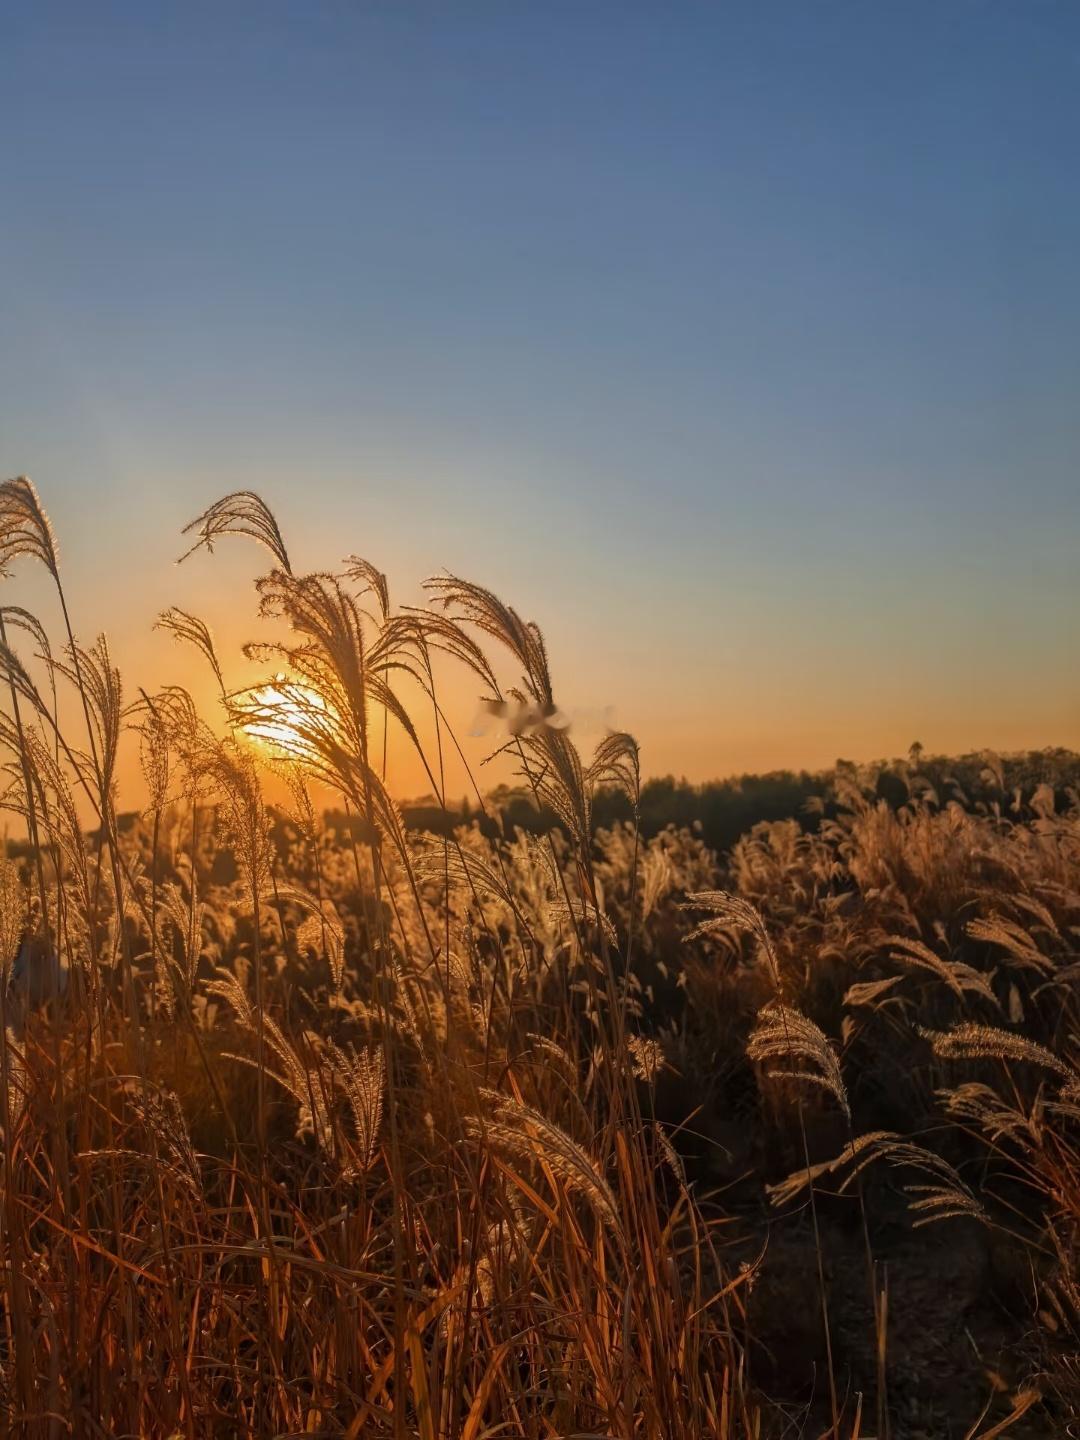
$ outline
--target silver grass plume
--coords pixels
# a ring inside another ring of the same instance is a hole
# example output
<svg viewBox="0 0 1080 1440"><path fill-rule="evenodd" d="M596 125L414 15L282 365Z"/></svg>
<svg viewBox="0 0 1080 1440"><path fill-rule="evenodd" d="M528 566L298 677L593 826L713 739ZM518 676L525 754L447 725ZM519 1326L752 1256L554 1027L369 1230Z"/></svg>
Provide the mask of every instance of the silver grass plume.
<svg viewBox="0 0 1080 1440"><path fill-rule="evenodd" d="M491 1107L490 1115L482 1119L472 1117L466 1120L466 1131L474 1140L518 1158L540 1162L571 1191L581 1194L616 1235L623 1235L613 1194L597 1165L579 1145L557 1125L542 1114L521 1102L496 1092L485 1090L481 1094Z"/></svg>
<svg viewBox="0 0 1080 1440"><path fill-rule="evenodd" d="M967 993L976 993L1000 1009L1000 1004L984 975L962 962L942 959L918 939L899 935L886 936L885 943L894 947L889 954L890 959L910 969L920 969L932 973L945 983L959 999L963 1000Z"/></svg>
<svg viewBox="0 0 1080 1440"><path fill-rule="evenodd" d="M776 1206L786 1205L822 1176L847 1171L837 1188L842 1194L871 1163L882 1158L894 1166L913 1168L927 1174L932 1183L904 1186L909 1198L909 1209L918 1217L913 1222L916 1228L931 1221L960 1215L985 1220L986 1216L978 1201L953 1167L940 1156L889 1131L875 1131L857 1137L835 1158L794 1172L783 1181L766 1187L771 1203Z"/></svg>
<svg viewBox="0 0 1080 1440"><path fill-rule="evenodd" d="M50 523L32 483L26 476L20 476L0 484L0 573L7 574L13 561L20 556L28 555L40 561L55 579L59 578L56 545Z"/></svg>
<svg viewBox="0 0 1080 1440"><path fill-rule="evenodd" d="M901 977L895 975L874 981L858 982L850 986L844 994L843 1001L844 1006L857 1007L863 1006L875 1008L880 1000L900 983Z"/></svg>
<svg viewBox="0 0 1080 1440"><path fill-rule="evenodd" d="M331 1041L326 1041L323 1048L335 1089L343 1095L352 1121L353 1135L349 1156L343 1167L347 1178L355 1177L370 1168L375 1158L382 1115L385 1090L385 1059L382 1049L374 1046L358 1051L351 1045L347 1053Z"/></svg>
<svg viewBox="0 0 1080 1440"><path fill-rule="evenodd" d="M328 899L321 899L300 887L279 883L274 891L266 896L278 904L290 902L305 912L305 918L296 926L296 943L299 951L324 955L330 968L335 989L340 991L344 976L345 931L333 902Z"/></svg>
<svg viewBox="0 0 1080 1440"><path fill-rule="evenodd" d="M286 572L290 571L288 554L275 517L258 495L250 491L231 492L210 506L184 528L182 534L197 534L196 542L179 558L181 562L203 547L212 553L215 540L226 535L238 535L250 537L267 548L274 556L277 564Z"/></svg>
<svg viewBox="0 0 1080 1440"><path fill-rule="evenodd" d="M707 910L711 917L696 925L684 938L684 943L690 943L705 936L726 934L731 931L751 934L757 942L759 958L764 959L775 989L780 993L782 985L779 963L762 917L756 907L741 897L726 891L713 890L690 893L681 908L688 910Z"/></svg>
<svg viewBox="0 0 1080 1440"><path fill-rule="evenodd" d="M491 700L500 704L507 698L536 711L545 723L515 736L501 749L513 749L520 760L522 777L532 790L539 804L552 809L585 856L591 841L591 778L566 731L546 722L557 715L544 636L537 625L522 618L488 589L448 574L430 579L424 585L444 609L439 624L432 623L428 641L436 648L449 649L467 664L492 691ZM462 628L468 624L506 647L522 668L522 689L512 688L503 696L489 663ZM608 766L602 760L597 774L617 766L620 780L630 776L628 736L608 746ZM457 639L450 639L456 628Z"/></svg>
<svg viewBox="0 0 1080 1440"><path fill-rule="evenodd" d="M176 640L189 643L199 650L211 667L221 694L225 696L225 683L211 633L208 626L198 617L176 607L171 607L160 613L154 628L165 630L172 634Z"/></svg>
<svg viewBox="0 0 1080 1440"><path fill-rule="evenodd" d="M997 1059L1028 1063L1054 1073L1069 1087L1080 1084L1080 1073L1045 1047L1020 1035L993 1027L969 1023L965 1023L947 1032L937 1032L921 1028L922 1035L929 1040L936 1056L947 1059Z"/></svg>
<svg viewBox="0 0 1080 1440"><path fill-rule="evenodd" d="M167 803L172 775L172 756L170 742L170 729L164 716L145 692L141 692L140 708L145 712L138 725L140 765L148 794L148 813L160 812Z"/></svg>
<svg viewBox="0 0 1080 1440"><path fill-rule="evenodd" d="M87 704L98 764L102 803L110 803L124 711L120 671L112 662L106 636L102 633L88 649L76 643L65 648L65 660L52 659L52 668L66 678L73 687L82 692Z"/></svg>
<svg viewBox="0 0 1080 1440"><path fill-rule="evenodd" d="M379 608L379 621L384 624L390 617L390 605L388 581L386 575L369 562L353 554L346 561L346 573L349 578L359 583L362 587L362 592L369 592L375 595Z"/></svg>
<svg viewBox="0 0 1080 1440"><path fill-rule="evenodd" d="M1023 927L999 914L985 918L974 919L965 926L966 933L972 939L993 945L1004 950L1014 968L1031 970L1045 974L1053 974L1055 964L1039 950Z"/></svg>
<svg viewBox="0 0 1080 1440"><path fill-rule="evenodd" d="M817 1025L800 1012L774 1001L760 1011L747 1045L747 1056L753 1061L763 1063L782 1061L805 1067L810 1064L814 1069L801 1068L772 1070L768 1072L772 1078L801 1080L823 1088L834 1097L846 1116L850 1119L850 1108L837 1056L827 1038Z"/></svg>
<svg viewBox="0 0 1080 1440"><path fill-rule="evenodd" d="M594 753L594 757L587 773L587 778L592 785L611 784L627 796L636 815L640 798L640 761L639 748L634 738L626 732L612 732L599 742Z"/></svg>
<svg viewBox="0 0 1080 1440"><path fill-rule="evenodd" d="M25 930L27 917L27 897L16 867L5 854L0 854L0 984L6 983L6 978L15 959Z"/></svg>
<svg viewBox="0 0 1080 1440"><path fill-rule="evenodd" d="M232 848L249 892L261 895L269 884L272 862L271 822L264 803L256 766L252 756L227 740L217 743L207 758L206 770L224 797L220 812L227 841Z"/></svg>

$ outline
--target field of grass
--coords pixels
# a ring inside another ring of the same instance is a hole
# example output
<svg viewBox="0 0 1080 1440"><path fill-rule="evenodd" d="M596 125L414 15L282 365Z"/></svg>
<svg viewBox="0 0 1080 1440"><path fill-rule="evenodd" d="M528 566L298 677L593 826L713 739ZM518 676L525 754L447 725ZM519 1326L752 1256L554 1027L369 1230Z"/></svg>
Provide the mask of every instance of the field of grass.
<svg viewBox="0 0 1080 1440"><path fill-rule="evenodd" d="M337 573L295 574L273 516L254 495L229 495L190 526L195 547L246 536L267 561L256 604L280 639L258 649L267 684L235 693L199 617L170 610L161 628L201 652L221 701L205 716L179 686L151 694L123 686L104 641L77 638L94 617L70 615L49 524L28 481L0 486L0 562L13 595L21 567L44 566L56 583L59 634L6 599L0 614L6 801L26 836L0 867L0 1116L4 1137L0 1231L0 1408L6 1433L30 1436L379 1436L446 1440L830 1436L835 1440L1064 1436L1080 1412L1080 796L1035 757L1014 791L993 758L967 790L911 763L881 775L844 767L794 815L761 822L718 855L692 825L642 832L638 748L622 733L582 757L555 718L558 698L540 631L478 585L439 576L424 611L394 610L381 572L356 558ZM501 738L543 826L513 826L477 787L467 822L409 829L385 786L386 725L423 749L436 808L459 816L442 779L458 721L440 702L435 657L462 666L508 724ZM149 800L135 823L121 825L116 756L136 730Z"/></svg>

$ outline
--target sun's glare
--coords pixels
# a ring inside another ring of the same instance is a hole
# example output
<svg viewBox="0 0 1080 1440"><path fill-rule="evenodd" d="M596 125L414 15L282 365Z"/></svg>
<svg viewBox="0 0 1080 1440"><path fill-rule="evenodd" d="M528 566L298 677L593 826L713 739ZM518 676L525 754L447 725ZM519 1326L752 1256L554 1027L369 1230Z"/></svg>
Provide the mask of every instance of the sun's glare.
<svg viewBox="0 0 1080 1440"><path fill-rule="evenodd" d="M290 681L283 675L277 675L272 683L253 687L240 697L237 706L241 717L240 727L246 735L278 756L296 759L311 748L314 737L323 726L331 713L325 701L314 689Z"/></svg>

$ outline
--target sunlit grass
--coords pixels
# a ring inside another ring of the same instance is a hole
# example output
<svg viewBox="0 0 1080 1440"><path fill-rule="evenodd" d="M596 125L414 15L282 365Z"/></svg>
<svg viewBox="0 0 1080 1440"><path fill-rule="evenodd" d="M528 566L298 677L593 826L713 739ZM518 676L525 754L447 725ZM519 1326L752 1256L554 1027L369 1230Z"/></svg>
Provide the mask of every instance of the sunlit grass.
<svg viewBox="0 0 1080 1440"><path fill-rule="evenodd" d="M0 1116L4 1137L0 1239L0 1411L31 1433L174 1434L316 1434L456 1440L493 1436L748 1440L792 1434L793 1414L832 1440L890 1436L894 1379L910 1410L922 1381L892 1344L905 1292L878 1251L907 1222L913 1235L931 1221L986 1228L1026 1285L1012 1381L995 1384L996 1436L1037 1405L1055 1434L1080 1395L1078 978L1080 808L1043 785L1011 803L1000 780L991 806L942 805L915 770L903 772L904 803L885 804L869 778L844 771L817 826L793 818L757 827L719 859L688 829L639 834L640 768L633 738L613 732L586 756L559 724L555 687L541 631L484 588L447 575L430 582L431 608L395 612L385 575L354 556L340 573L296 574L277 523L257 495L229 495L190 525L196 551L241 534L270 556L258 607L282 638L255 648L274 678L231 691L208 622L174 609L160 623L210 667L228 722L223 736L178 684L129 703L106 643L76 644L48 521L28 481L0 485L0 569L38 562L55 583L66 622L56 644L24 609L0 607L5 798L30 840L0 871ZM492 714L536 716L499 739L536 814L557 817L547 833L506 833L478 785L473 824L440 838L410 834L383 781L386 724L438 787L456 724L435 684L432 656L458 665ZM118 821L117 755L136 731L150 803L133 826ZM18 637L77 702L67 724L10 647ZM985 1392L971 1299L956 1374ZM315 782L362 825L329 830L312 797ZM614 793L631 821L598 830L593 802ZM787 1271L775 1235L793 1236L813 1264ZM271 809L262 789L267 774L286 775L288 805ZM412 719L416 702L439 722L430 755ZM792 1349L791 1316L820 1337L806 1353ZM878 1226L872 1179L894 1171ZM976 1435L978 1417L952 1411L954 1433Z"/></svg>

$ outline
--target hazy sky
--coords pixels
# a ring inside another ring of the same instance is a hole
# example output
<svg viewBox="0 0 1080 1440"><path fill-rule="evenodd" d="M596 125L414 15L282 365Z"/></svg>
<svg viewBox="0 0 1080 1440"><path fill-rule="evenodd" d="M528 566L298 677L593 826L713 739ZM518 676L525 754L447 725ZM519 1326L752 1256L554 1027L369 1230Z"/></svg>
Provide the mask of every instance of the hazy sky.
<svg viewBox="0 0 1080 1440"><path fill-rule="evenodd" d="M171 677L178 655L149 625L165 603L200 610L216 627L229 657L246 634L257 555L241 546L175 570L180 525L226 489L256 487L276 511L300 565L323 568L356 551L386 568L399 600L416 601L422 576L445 566L486 583L546 628L562 705L636 731L647 771L708 774L901 753L917 738L931 750L1080 744L1080 10L1070 2L576 4L46 4L0 6L0 470L34 477L59 532L79 629L107 628L131 686ZM22 573L3 588L10 602L37 603L43 592Z"/></svg>

